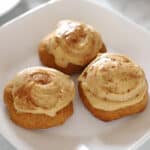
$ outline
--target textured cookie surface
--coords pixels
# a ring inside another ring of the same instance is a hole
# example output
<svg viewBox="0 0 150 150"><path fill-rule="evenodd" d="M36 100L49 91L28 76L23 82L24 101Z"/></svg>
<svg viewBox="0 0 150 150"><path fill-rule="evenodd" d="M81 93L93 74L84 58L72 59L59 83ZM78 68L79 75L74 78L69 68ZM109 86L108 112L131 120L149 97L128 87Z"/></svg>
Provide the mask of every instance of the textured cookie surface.
<svg viewBox="0 0 150 150"><path fill-rule="evenodd" d="M8 83L4 90L4 99L9 112L11 118L14 122L23 127L28 128L36 129L39 128L45 128L55 126L63 123L73 112L73 106L72 101L74 98L75 91L73 82L68 75L66 75L54 69L52 69L44 67L31 67L33 68L29 68L25 69L17 74L13 80Z"/></svg>
<svg viewBox="0 0 150 150"><path fill-rule="evenodd" d="M146 93L142 100L138 103L132 106L128 106L124 108L112 111L106 111L101 109L97 109L92 106L89 102L88 98L85 96L84 92L80 83L79 83L78 87L80 96L83 103L88 110L97 118L104 121L110 121L118 119L122 117L130 115L141 112L144 110L147 105L148 94Z"/></svg>
<svg viewBox="0 0 150 150"><path fill-rule="evenodd" d="M40 44L39 49L39 54L41 62L45 65L51 67L57 68L66 73L73 74L71 73L77 72L87 65L90 61L96 57L97 53L101 52L105 52L106 50L105 46L99 34L95 30L94 28L86 24L69 20L64 20L59 22L55 31L51 33L46 37L44 38Z"/></svg>
<svg viewBox="0 0 150 150"><path fill-rule="evenodd" d="M118 112L118 117L116 114L116 119L122 116L133 113L138 112L138 107L140 112L144 107L146 107L142 105L144 104L146 105L147 101L147 95L148 87L144 72L142 68L127 57L122 55L109 53L105 54L99 54L95 60L87 66L81 75L80 74L79 81L80 85L79 86L80 91L82 100L84 101L88 100L88 102L94 109L109 113ZM131 112L126 113L126 108L132 108L127 110ZM124 114L120 113L121 110L123 110ZM139 105L140 103L141 107L139 107L138 103ZM133 109L134 108L136 108L136 111ZM115 118L112 117L114 120Z"/></svg>

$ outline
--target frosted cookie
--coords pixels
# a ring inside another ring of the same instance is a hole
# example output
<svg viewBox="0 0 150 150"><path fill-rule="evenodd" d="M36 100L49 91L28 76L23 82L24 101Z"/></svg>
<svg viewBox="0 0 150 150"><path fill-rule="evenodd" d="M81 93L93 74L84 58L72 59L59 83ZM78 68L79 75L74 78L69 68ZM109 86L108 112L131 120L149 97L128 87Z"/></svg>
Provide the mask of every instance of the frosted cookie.
<svg viewBox="0 0 150 150"><path fill-rule="evenodd" d="M138 65L134 63L131 59L127 57L122 55L109 53L99 54L96 59L87 66L79 78L79 84L78 88L79 90L80 96L84 104L93 115L98 118L105 121L109 121L133 114L143 111L147 104L148 94L148 87L145 75L143 69Z"/></svg>
<svg viewBox="0 0 150 150"><path fill-rule="evenodd" d="M106 52L106 49L101 37L99 33L92 27L91 26L84 23L68 20L61 20L57 25L57 26L56 30L51 33L44 38L41 42L38 50L40 59L42 63L46 66L55 68L60 70L65 73L70 74L72 74L78 72L84 68L90 61L94 59L99 52Z"/></svg>
<svg viewBox="0 0 150 150"><path fill-rule="evenodd" d="M61 72L51 68L41 67L32 67L23 70L16 75L13 80L9 82L6 86L4 90L4 99L11 119L18 125L25 128L36 129L53 127L64 123L73 113L73 102L72 102L74 98L75 92L74 84L70 77Z"/></svg>

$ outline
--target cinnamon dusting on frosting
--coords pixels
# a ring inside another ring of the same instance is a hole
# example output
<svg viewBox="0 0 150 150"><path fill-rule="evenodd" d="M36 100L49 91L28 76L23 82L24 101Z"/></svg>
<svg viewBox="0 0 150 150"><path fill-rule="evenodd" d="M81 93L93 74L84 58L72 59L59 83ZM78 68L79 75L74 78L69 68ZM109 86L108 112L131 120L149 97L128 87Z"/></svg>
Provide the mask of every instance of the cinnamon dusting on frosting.
<svg viewBox="0 0 150 150"><path fill-rule="evenodd" d="M51 74L51 75L46 73L40 72L36 72L32 74L31 75L32 79L37 83L42 84L47 84L52 80L51 76L55 76Z"/></svg>
<svg viewBox="0 0 150 150"><path fill-rule="evenodd" d="M147 91L147 84L144 72L141 67L135 64L132 60L127 57L122 55L116 54L106 53L108 54L99 54L95 60L89 65L88 66L80 76L79 78L79 82L80 82L85 94L88 98L92 106L96 108L100 108L106 110L114 110L134 104L139 102L143 98ZM84 77L85 71L86 73L86 77Z"/></svg>
<svg viewBox="0 0 150 150"><path fill-rule="evenodd" d="M15 109L19 112L24 112L36 114L45 114L50 116L54 116L57 112L65 107L73 100L75 92L74 85L74 84L70 78L66 75L54 69L47 68L41 67L34 67L23 70L23 71L18 73L12 82L12 93L14 104Z"/></svg>
<svg viewBox="0 0 150 150"><path fill-rule="evenodd" d="M54 56L56 64L62 67L65 67L70 63L83 66L90 62L97 54L99 52L103 45L103 43L99 34L99 33L94 30L94 28L86 24L74 21L68 20L64 20L59 22L57 27L56 30L47 37L47 42L48 52ZM92 54L91 52L92 50Z"/></svg>

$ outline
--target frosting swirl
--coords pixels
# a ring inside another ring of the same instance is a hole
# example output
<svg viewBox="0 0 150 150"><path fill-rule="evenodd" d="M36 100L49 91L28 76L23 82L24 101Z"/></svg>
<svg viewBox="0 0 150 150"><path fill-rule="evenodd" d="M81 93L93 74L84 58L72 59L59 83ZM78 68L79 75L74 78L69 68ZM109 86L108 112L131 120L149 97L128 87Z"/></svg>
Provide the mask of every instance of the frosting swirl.
<svg viewBox="0 0 150 150"><path fill-rule="evenodd" d="M69 20L63 20L58 23L56 30L47 37L47 48L49 53L53 55L55 59L55 63L60 66L65 67L70 63L83 66L90 62L97 54L99 52L103 45L103 43L99 34L94 29L94 28L86 24Z"/></svg>
<svg viewBox="0 0 150 150"><path fill-rule="evenodd" d="M36 114L45 114L51 116L55 116L57 112L66 106L73 100L75 93L74 83L73 82L68 75L66 75L56 70L51 68L41 67L31 67L33 68L28 68L18 73L12 82L12 93L14 105L15 109L19 112L24 112Z"/></svg>
<svg viewBox="0 0 150 150"><path fill-rule="evenodd" d="M144 72L141 67L137 65L130 59L123 55L107 53L108 54L99 54L95 60L86 68L79 78L79 80L86 96L88 97L90 103L96 108L100 108L106 110L114 110L131 105L137 103L141 100L142 100L145 95L147 91L147 81L146 81Z"/></svg>

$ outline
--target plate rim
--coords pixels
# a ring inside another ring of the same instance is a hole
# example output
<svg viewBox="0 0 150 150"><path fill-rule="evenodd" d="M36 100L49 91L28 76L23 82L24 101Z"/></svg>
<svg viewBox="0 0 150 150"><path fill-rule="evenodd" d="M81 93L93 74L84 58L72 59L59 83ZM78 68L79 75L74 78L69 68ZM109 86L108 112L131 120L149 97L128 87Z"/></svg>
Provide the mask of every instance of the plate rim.
<svg viewBox="0 0 150 150"><path fill-rule="evenodd" d="M127 17L118 12L117 10L111 9L102 4L100 1L96 0L81 0L83 1L92 3L97 5L103 9L104 9L111 13L117 17L119 17L119 19L121 19L125 21L129 24L130 24L136 28L138 29L136 30L140 30L149 36L150 36L150 31L147 29L138 24ZM25 17L29 16L27 15L32 15L32 13L36 13L38 11L42 8L46 7L46 6L54 4L55 3L64 1L66 0L51 0L32 9L11 20L4 24L0 27L0 33L4 31L3 30L15 23L19 21ZM150 131L147 132L136 141L135 143L131 144L129 148L127 149L131 150L136 149L142 145L148 140L150 139ZM5 134L0 131L1 135L5 137L7 141L11 144L16 148L14 144L5 136ZM19 3L20 0L18 0Z"/></svg>

